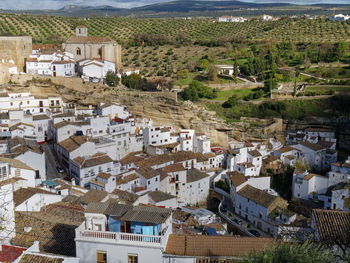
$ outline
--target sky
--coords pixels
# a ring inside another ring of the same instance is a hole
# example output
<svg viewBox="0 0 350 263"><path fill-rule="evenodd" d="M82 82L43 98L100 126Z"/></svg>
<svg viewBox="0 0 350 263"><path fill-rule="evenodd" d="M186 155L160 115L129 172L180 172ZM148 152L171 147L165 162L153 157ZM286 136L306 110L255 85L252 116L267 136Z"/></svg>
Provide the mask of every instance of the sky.
<svg viewBox="0 0 350 263"><path fill-rule="evenodd" d="M87 5L91 6L104 5L110 5L115 7L128 8L141 6L155 3L171 1L169 0L110 0L0 0L0 9L24 10L33 9L57 9L69 4L80 5ZM275 2L282 3L282 2L289 3L302 4L325 3L346 4L350 4L350 0L243 0L241 1L260 3L271 3Z"/></svg>

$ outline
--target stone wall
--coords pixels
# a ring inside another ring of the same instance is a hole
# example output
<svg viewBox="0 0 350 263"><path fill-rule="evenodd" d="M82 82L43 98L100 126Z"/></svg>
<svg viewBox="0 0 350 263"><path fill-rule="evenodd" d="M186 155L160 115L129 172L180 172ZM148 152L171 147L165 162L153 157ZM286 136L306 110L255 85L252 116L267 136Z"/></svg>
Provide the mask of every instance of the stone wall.
<svg viewBox="0 0 350 263"><path fill-rule="evenodd" d="M8 73L9 69L8 66L5 65L0 63L0 85L3 84L7 83L9 80L9 71Z"/></svg>
<svg viewBox="0 0 350 263"><path fill-rule="evenodd" d="M32 37L28 36L14 37L5 37L1 36L0 39L0 60L4 60L6 61L13 60L14 62L17 66L19 72L24 72L25 70L25 59L29 57L29 56L32 52Z"/></svg>

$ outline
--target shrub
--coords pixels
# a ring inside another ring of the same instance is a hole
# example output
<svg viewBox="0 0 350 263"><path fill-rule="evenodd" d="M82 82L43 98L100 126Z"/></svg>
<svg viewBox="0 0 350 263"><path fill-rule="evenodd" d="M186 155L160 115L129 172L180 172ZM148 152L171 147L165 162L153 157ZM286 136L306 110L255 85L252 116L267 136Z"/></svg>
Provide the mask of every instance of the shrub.
<svg viewBox="0 0 350 263"><path fill-rule="evenodd" d="M106 75L105 80L106 84L111 87L116 87L118 84L120 80L118 76L112 71L108 71Z"/></svg>

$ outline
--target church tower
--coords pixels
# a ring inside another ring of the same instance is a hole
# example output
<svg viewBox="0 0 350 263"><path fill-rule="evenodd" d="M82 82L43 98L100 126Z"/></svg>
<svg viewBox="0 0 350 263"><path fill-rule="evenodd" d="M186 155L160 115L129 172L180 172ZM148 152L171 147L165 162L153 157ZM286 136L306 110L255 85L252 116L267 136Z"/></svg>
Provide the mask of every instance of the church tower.
<svg viewBox="0 0 350 263"><path fill-rule="evenodd" d="M80 26L76 27L76 36L79 37L87 37L88 35L87 27L83 26Z"/></svg>

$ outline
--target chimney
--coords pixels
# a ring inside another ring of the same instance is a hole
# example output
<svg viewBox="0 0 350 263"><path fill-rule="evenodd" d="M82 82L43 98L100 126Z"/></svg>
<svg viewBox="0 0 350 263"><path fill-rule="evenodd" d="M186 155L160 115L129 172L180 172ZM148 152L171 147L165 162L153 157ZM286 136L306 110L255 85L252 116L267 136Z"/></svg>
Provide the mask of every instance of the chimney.
<svg viewBox="0 0 350 263"><path fill-rule="evenodd" d="M34 241L33 245L29 248L28 249L27 251L34 252L40 252L39 245L40 244L39 241Z"/></svg>
<svg viewBox="0 0 350 263"><path fill-rule="evenodd" d="M75 178L72 178L71 181L72 185L76 186L74 185L76 185L75 180Z"/></svg>

